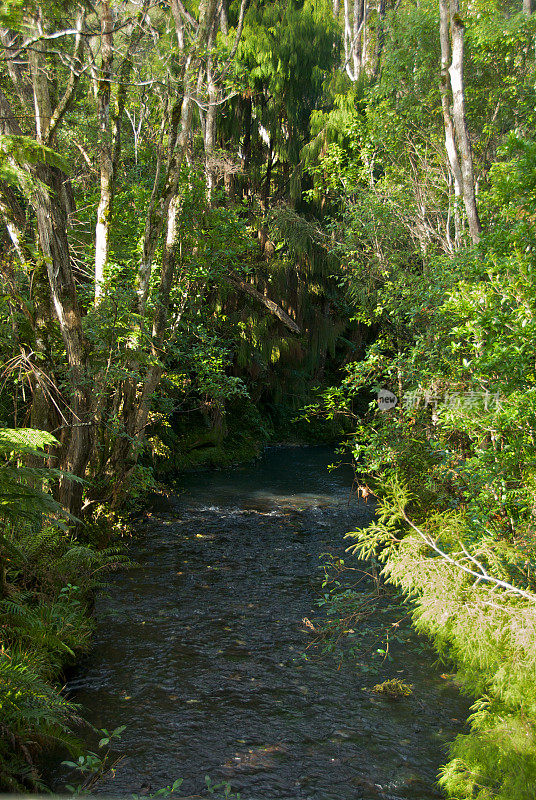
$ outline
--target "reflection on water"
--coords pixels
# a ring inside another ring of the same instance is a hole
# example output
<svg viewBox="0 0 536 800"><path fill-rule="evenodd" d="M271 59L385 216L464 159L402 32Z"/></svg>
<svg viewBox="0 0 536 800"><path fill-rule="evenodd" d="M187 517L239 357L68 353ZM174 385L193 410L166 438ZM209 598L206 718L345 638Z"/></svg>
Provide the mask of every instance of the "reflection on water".
<svg viewBox="0 0 536 800"><path fill-rule="evenodd" d="M145 515L131 553L139 566L119 576L97 603L98 631L94 649L70 685L75 700L85 707L90 722L98 728L128 725L121 742L126 756L119 765L113 783L101 786L101 793L117 795L155 790L183 776L182 793L203 795L204 776L229 781L245 800L276 800L280 798L309 798L313 800L424 800L438 796L433 781L444 755L443 744L458 731L467 706L423 658L410 649L397 653L396 673L415 684L414 695L397 704L372 695L365 675L328 657L302 658L309 639L301 620L319 613L314 604L318 593L319 555L327 551L344 553L343 534L370 519L370 508L349 495L353 476L349 468L327 472L334 453L326 448L270 448L259 462L246 468L187 476L170 502Z"/></svg>

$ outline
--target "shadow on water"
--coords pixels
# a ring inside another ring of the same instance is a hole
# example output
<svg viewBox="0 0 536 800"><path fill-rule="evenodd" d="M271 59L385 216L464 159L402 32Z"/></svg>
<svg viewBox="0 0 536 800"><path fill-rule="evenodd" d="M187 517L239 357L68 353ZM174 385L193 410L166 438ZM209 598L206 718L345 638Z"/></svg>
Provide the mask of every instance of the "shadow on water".
<svg viewBox="0 0 536 800"><path fill-rule="evenodd" d="M69 685L74 700L84 706L86 718L97 728L127 725L122 741L124 757L112 782L101 785L99 792L114 796L153 791L183 777L183 794L202 794L205 773L215 781L228 781L244 800L276 800L280 798L309 798L315 800L425 800L438 796L434 783L446 742L461 730L468 705L432 665L433 652L412 641L400 646L390 672L414 684L413 696L392 704L369 692L372 684L389 676L380 670L373 678L329 655L305 653L311 639L301 619L318 615L319 556L326 551L344 554L343 534L369 521L372 510L349 495L353 476L348 467L329 473L326 466L334 460L333 450L321 447L295 448L270 448L256 464L232 470L187 476L165 508L146 513L131 549L138 566L118 576L97 603L98 632L93 650ZM59 790L65 777L58 768L55 788Z"/></svg>

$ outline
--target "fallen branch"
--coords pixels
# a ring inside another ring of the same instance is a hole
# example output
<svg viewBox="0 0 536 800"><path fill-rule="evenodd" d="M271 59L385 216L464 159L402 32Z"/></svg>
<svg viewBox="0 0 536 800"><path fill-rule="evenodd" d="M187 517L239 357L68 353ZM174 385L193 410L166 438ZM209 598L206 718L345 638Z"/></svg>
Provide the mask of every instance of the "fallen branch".
<svg viewBox="0 0 536 800"><path fill-rule="evenodd" d="M294 333L300 334L301 330L297 324L278 304L271 300L249 284L245 282L235 280L231 278L227 278L228 282L238 289L251 296L263 304L266 308L289 328Z"/></svg>

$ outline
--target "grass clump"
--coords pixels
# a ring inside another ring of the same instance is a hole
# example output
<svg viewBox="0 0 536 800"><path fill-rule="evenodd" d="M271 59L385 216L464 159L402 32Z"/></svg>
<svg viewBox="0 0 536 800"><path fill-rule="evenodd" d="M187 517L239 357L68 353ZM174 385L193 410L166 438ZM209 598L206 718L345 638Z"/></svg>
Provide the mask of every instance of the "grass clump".
<svg viewBox="0 0 536 800"><path fill-rule="evenodd" d="M371 689L374 693L379 694L390 700L398 700L411 695L413 690L412 685L405 683L399 679L389 679L377 684Z"/></svg>

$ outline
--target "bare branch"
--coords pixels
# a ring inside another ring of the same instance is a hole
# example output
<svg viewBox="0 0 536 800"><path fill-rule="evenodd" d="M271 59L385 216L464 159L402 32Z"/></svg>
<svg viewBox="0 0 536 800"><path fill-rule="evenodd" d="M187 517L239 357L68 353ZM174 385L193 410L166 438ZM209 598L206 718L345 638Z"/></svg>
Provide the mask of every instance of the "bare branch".
<svg viewBox="0 0 536 800"><path fill-rule="evenodd" d="M461 545L464 552L478 568L479 572L468 567L442 550L432 538L417 527L408 517L404 509L402 509L402 516L407 523L423 540L428 546L449 563L471 576L477 579L477 582L484 581L490 583L494 586L503 588L508 592L522 597L536 604L536 595L532 593L519 588L505 581L503 581L488 574L483 565L467 553L466 549Z"/></svg>
<svg viewBox="0 0 536 800"><path fill-rule="evenodd" d="M80 78L81 73L80 66L80 58L82 54L84 41L81 34L82 29L85 19L85 10L81 9L78 16L76 27L77 32L73 54L73 62L71 66L67 87L61 100L56 107L53 113L48 126L44 134L44 139L47 144L51 142L58 126L61 122L72 101L76 87Z"/></svg>

